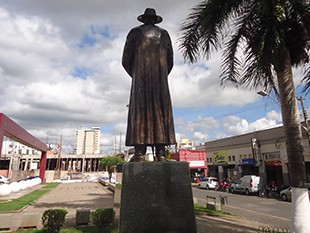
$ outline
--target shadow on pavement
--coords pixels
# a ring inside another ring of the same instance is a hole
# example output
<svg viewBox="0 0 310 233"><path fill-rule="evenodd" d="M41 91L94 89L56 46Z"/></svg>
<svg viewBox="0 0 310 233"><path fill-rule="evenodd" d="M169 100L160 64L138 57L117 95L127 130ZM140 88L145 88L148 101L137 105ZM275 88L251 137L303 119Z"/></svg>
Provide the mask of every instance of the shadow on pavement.
<svg viewBox="0 0 310 233"><path fill-rule="evenodd" d="M222 217L202 216L198 216L200 217L196 217L196 220L198 233L210 232L215 233L237 233L257 233L258 231L259 225L255 223L249 223L244 219L237 217Z"/></svg>

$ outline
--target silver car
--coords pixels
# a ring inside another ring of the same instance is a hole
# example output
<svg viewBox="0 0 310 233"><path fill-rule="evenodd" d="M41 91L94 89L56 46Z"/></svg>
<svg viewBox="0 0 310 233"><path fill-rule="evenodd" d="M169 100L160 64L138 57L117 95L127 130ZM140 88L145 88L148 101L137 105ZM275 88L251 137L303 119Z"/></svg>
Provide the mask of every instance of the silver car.
<svg viewBox="0 0 310 233"><path fill-rule="evenodd" d="M216 187L218 183L218 179L215 177L204 177L203 179L199 181L198 188L212 189L216 189L214 188Z"/></svg>
<svg viewBox="0 0 310 233"><path fill-rule="evenodd" d="M280 192L280 196L283 201L291 201L291 186L285 189ZM310 199L310 183L307 183L307 185L309 197Z"/></svg>

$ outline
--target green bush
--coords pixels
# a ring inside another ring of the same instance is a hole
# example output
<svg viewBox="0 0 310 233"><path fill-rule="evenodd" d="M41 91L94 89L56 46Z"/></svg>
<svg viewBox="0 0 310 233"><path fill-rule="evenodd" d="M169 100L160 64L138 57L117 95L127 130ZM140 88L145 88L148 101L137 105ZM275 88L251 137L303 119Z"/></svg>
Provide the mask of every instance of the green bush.
<svg viewBox="0 0 310 233"><path fill-rule="evenodd" d="M112 208L108 208L106 209L96 209L96 210L91 212L91 218L96 227L98 228L99 232L103 232L105 228L106 227L112 224L114 217L114 211Z"/></svg>
<svg viewBox="0 0 310 233"><path fill-rule="evenodd" d="M67 210L63 209L49 209L45 211L44 212L42 216L42 223L47 233L57 233L59 232L61 227L63 226L65 221L65 217L68 212Z"/></svg>

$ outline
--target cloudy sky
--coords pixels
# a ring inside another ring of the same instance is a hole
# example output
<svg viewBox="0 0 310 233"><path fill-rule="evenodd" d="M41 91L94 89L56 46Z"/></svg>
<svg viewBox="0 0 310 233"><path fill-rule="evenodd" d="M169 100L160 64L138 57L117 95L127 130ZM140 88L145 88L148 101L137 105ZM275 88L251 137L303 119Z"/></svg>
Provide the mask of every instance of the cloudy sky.
<svg viewBox="0 0 310 233"><path fill-rule="evenodd" d="M184 61L178 49L179 30L181 23L189 13L191 8L200 1L194 0L177 1L173 0L160 1L152 0L89 0L55 0L51 1L33 0L0 0L0 81L0 111L15 121L32 134L47 143L58 143L62 134L63 138L63 152L70 153L74 147L76 129L80 126L86 127L101 127L101 152L106 153L113 153L116 147L124 149L124 137L126 130L127 109L131 80L121 65L121 58L126 36L130 29L141 24L136 18L148 7L156 8L157 14L165 19L159 26L167 29L173 42L175 63L169 79L174 115L177 140L187 138L198 143L263 129L281 124L280 108L272 98L262 97L256 94L257 90L237 89L231 86L221 87L219 78L221 58L220 53L215 53L209 61L201 60L193 64ZM294 76L297 90L295 95L304 97L306 110L310 113L309 95L305 96L301 91L300 72L298 69Z"/></svg>

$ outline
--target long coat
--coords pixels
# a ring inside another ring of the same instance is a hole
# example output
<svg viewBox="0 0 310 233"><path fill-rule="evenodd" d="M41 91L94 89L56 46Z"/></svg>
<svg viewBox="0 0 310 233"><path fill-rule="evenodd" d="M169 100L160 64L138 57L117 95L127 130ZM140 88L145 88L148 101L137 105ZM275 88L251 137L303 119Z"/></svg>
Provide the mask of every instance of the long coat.
<svg viewBox="0 0 310 233"><path fill-rule="evenodd" d="M168 76L173 66L173 53L170 36L167 31L157 26L145 24L132 29L127 36L126 42L123 53L122 64L126 71L132 78L132 82L129 105L128 119L126 137L126 146L143 145L155 145L162 144L167 145L176 144L172 108L168 83Z"/></svg>

